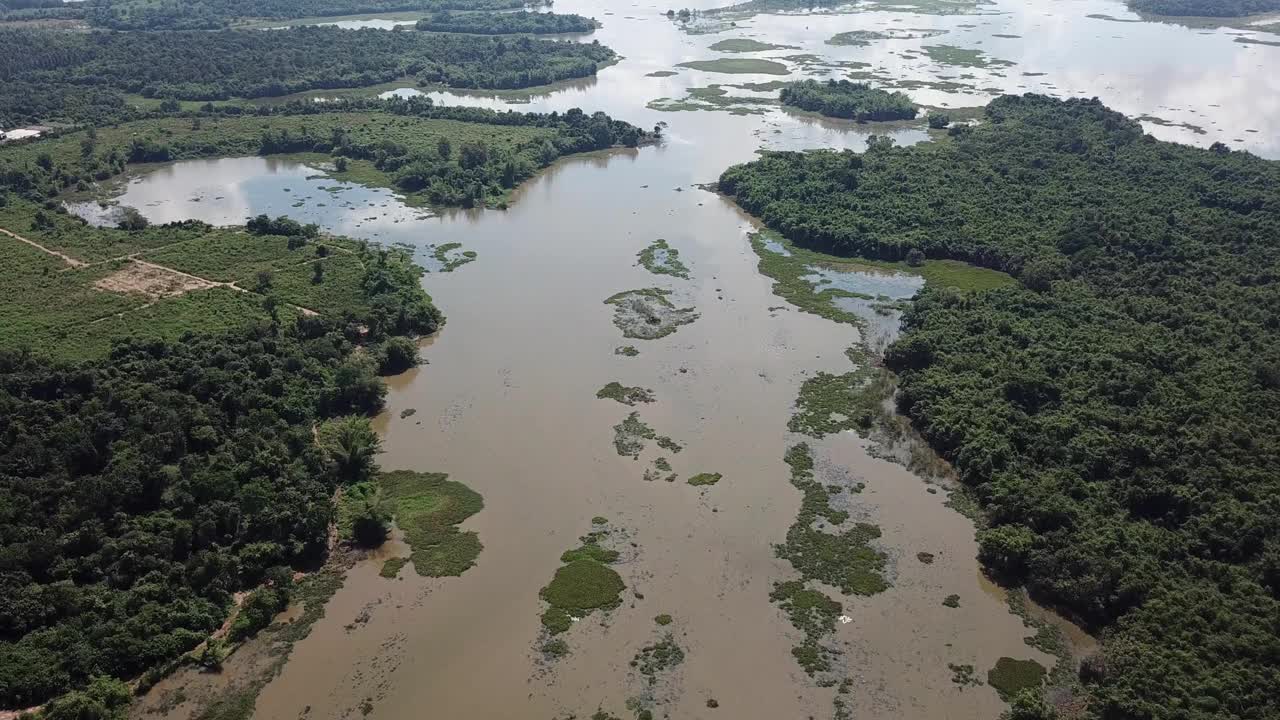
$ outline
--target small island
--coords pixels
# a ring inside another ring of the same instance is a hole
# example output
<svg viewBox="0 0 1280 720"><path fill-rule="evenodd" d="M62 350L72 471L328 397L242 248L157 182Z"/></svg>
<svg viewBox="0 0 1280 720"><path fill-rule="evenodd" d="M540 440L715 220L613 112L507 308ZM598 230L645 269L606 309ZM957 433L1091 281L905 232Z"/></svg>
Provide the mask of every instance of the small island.
<svg viewBox="0 0 1280 720"><path fill-rule="evenodd" d="M917 109L908 96L900 92L890 92L873 88L867 84L850 82L846 80L820 82L815 80L806 80L785 86L780 92L780 100L784 106L790 106L830 117L855 120L860 122L914 119L917 115Z"/></svg>

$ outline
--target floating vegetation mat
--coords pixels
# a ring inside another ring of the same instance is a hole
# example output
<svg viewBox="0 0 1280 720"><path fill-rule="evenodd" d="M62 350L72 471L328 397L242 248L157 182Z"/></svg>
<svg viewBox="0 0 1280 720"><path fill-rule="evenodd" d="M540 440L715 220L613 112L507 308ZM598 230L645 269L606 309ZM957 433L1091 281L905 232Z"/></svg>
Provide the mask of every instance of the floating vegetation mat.
<svg viewBox="0 0 1280 720"><path fill-rule="evenodd" d="M647 288L619 293L606 299L605 303L615 306L614 323L627 338L652 340L664 337L676 331L680 326L694 322L699 315L691 308L677 308L668 298L672 291L655 288Z"/></svg>

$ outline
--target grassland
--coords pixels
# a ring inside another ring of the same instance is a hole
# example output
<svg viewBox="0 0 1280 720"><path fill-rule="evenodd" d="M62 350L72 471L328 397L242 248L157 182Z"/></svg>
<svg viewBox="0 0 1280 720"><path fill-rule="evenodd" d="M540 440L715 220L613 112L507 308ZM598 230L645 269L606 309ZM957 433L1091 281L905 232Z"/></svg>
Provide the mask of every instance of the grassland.
<svg viewBox="0 0 1280 720"><path fill-rule="evenodd" d="M59 359L78 360L104 356L114 340L128 336L175 340L187 332L221 332L268 320L264 302L268 294L278 300L277 314L287 318L305 310L337 317L369 311L363 285L365 274L363 254L355 242L340 238L320 238L290 249L288 239L192 223L129 232L108 228L95 228L75 218L20 201L12 201L0 211L0 227L87 263L78 267L7 235L0 235L0 291L7 299L0 307L0 347L28 348Z"/></svg>

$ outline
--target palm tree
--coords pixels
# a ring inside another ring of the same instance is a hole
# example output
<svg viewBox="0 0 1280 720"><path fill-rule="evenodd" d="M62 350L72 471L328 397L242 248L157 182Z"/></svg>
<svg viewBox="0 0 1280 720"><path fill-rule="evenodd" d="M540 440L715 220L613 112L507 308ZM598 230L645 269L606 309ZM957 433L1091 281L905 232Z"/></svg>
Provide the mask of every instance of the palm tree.
<svg viewBox="0 0 1280 720"><path fill-rule="evenodd" d="M377 472L375 457L380 450L380 440L372 429L369 419L358 416L347 416L323 422L317 430L317 440L319 445L328 455L335 466L340 479L348 483L355 483L367 480Z"/></svg>

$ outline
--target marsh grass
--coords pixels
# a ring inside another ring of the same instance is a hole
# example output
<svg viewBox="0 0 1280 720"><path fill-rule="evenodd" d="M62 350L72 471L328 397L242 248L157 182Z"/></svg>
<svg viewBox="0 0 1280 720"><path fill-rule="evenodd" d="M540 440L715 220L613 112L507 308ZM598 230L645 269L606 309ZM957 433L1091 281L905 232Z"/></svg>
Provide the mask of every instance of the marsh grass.
<svg viewBox="0 0 1280 720"><path fill-rule="evenodd" d="M473 565L483 546L474 532L458 530L457 525L482 509L483 501L480 495L460 483L448 480L446 474L405 471L392 471L381 474L379 481L387 497L394 503L396 523L404 531L405 539L411 548L411 559L418 574L426 577L459 576Z"/></svg>

